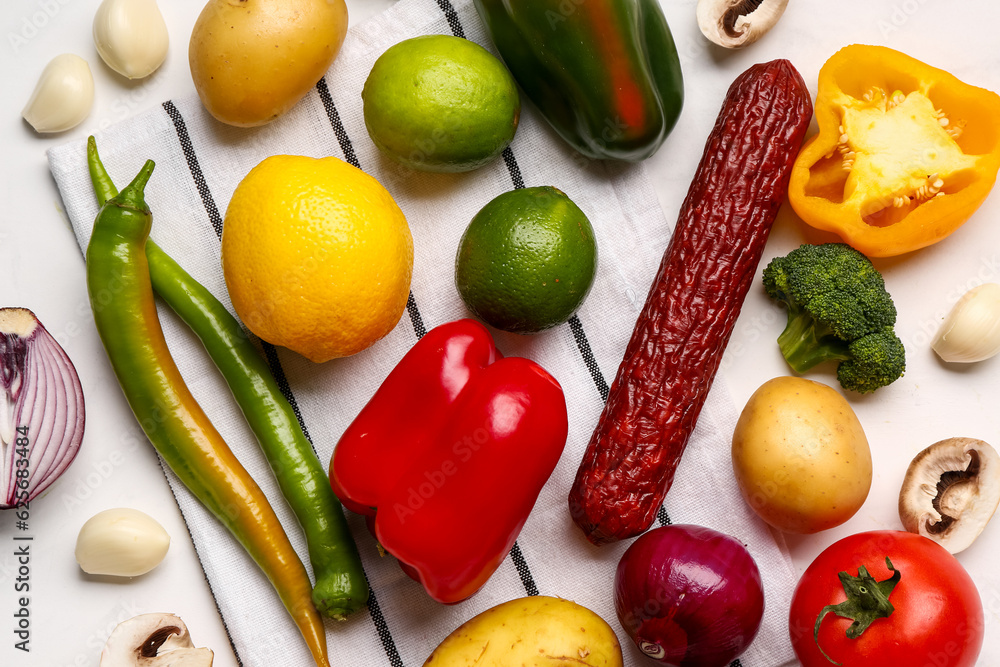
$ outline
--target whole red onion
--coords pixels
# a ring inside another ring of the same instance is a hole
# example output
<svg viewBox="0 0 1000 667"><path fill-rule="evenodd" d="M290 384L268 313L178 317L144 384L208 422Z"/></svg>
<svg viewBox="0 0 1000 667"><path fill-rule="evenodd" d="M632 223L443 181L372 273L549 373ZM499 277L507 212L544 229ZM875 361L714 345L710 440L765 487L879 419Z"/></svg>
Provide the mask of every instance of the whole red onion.
<svg viewBox="0 0 1000 667"><path fill-rule="evenodd" d="M764 610L764 599L759 569L744 545L734 538L709 528L692 525L671 525L654 529L642 535L627 549L618 565L615 581L615 604L617 615L625 631L645 654L662 663L676 667L723 667L744 652L757 634Z"/></svg>

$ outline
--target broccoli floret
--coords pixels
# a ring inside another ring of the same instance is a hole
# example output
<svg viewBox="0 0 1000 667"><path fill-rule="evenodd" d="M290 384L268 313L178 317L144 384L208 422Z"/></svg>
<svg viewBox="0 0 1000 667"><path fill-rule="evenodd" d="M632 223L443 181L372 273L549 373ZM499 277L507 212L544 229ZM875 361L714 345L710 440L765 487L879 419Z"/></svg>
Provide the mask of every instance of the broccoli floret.
<svg viewBox="0 0 1000 667"><path fill-rule="evenodd" d="M898 379L905 371L905 356L902 343L893 331L897 312L892 298L886 290L882 276L865 256L847 244L829 243L818 245L803 245L786 256L773 259L763 271L763 280L766 291L773 298L785 304L788 310L788 323L778 338L779 347L788 364L798 373L806 372L818 364L832 360L839 361L838 378L844 389L865 393L869 393Z"/></svg>

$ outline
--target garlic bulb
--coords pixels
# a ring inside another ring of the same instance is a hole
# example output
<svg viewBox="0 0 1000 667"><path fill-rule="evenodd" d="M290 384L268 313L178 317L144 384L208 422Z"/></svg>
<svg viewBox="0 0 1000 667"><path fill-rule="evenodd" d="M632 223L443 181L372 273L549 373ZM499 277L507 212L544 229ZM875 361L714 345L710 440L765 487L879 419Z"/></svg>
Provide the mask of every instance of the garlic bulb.
<svg viewBox="0 0 1000 667"><path fill-rule="evenodd" d="M985 360L1000 352L1000 285L993 283L987 283L971 289L955 304L930 345L941 359L947 362L956 362L969 363Z"/></svg>
<svg viewBox="0 0 1000 667"><path fill-rule="evenodd" d="M89 113L94 100L94 81L89 66L85 60L73 54L62 54L54 58L44 69L28 102L22 112L22 116L38 133L51 133L60 132L73 128L85 119Z"/></svg>
<svg viewBox="0 0 1000 667"><path fill-rule="evenodd" d="M93 25L93 36L98 53L110 68L131 80L146 77L156 70L166 58L169 42L166 24L155 0L104 0L97 10Z"/></svg>
<svg viewBox="0 0 1000 667"><path fill-rule="evenodd" d="M75 552L77 562L86 573L93 574L132 577L147 573L161 563L168 550L170 539L163 527L150 516L140 511L127 508L118 508L103 511L94 516L83 525L78 536Z"/></svg>

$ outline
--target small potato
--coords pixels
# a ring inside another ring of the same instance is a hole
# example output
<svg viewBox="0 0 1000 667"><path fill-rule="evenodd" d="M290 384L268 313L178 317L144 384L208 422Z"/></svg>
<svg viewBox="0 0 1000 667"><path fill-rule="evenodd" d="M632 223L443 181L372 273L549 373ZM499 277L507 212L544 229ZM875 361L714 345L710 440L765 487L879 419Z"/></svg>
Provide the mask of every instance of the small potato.
<svg viewBox="0 0 1000 667"><path fill-rule="evenodd" d="M744 499L759 516L777 529L791 533L813 533L842 524L857 512L867 497L872 482L872 464L869 446L861 425L848 402L835 390L823 384L798 377L779 377L766 382L752 395L741 414L733 435L732 450L734 472Z"/></svg>
<svg viewBox="0 0 1000 667"><path fill-rule="evenodd" d="M194 25L189 44L189 60L194 85L206 109L219 121L239 127L260 126L284 114L315 86L333 62L346 35L348 16L344 0L209 0Z"/></svg>
<svg viewBox="0 0 1000 667"><path fill-rule="evenodd" d="M621 667L623 663L621 648L614 631L601 617L584 607L565 599L542 596L534 596L511 600L485 611L460 626L441 643L424 663L424 667L548 667L585 664L589 667Z"/></svg>

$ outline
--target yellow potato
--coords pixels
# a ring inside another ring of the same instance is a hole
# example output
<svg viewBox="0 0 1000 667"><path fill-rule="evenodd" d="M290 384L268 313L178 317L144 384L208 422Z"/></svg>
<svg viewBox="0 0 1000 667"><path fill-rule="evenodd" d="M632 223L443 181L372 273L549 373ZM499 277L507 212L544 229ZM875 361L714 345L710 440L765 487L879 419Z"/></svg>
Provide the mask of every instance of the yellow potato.
<svg viewBox="0 0 1000 667"><path fill-rule="evenodd" d="M857 512L867 497L872 482L872 463L869 445L861 425L849 403L836 391L826 385L799 377L779 377L766 382L752 395L739 418L732 440L732 456L735 475L744 498L759 516L775 528L790 533L813 533L842 524Z"/></svg>
<svg viewBox="0 0 1000 667"><path fill-rule="evenodd" d="M285 113L315 86L333 62L344 40L348 23L347 9L343 0L210 0L196 21L189 44L189 59L193 81L205 108L218 120L231 125L246 127L262 125Z"/></svg>
<svg viewBox="0 0 1000 667"><path fill-rule="evenodd" d="M623 663L621 648L614 631L601 617L584 607L565 599L543 596L534 596L512 600L496 606L474 617L455 630L439 645L425 662L423 667L546 667L572 665L595 667L621 667Z"/></svg>

